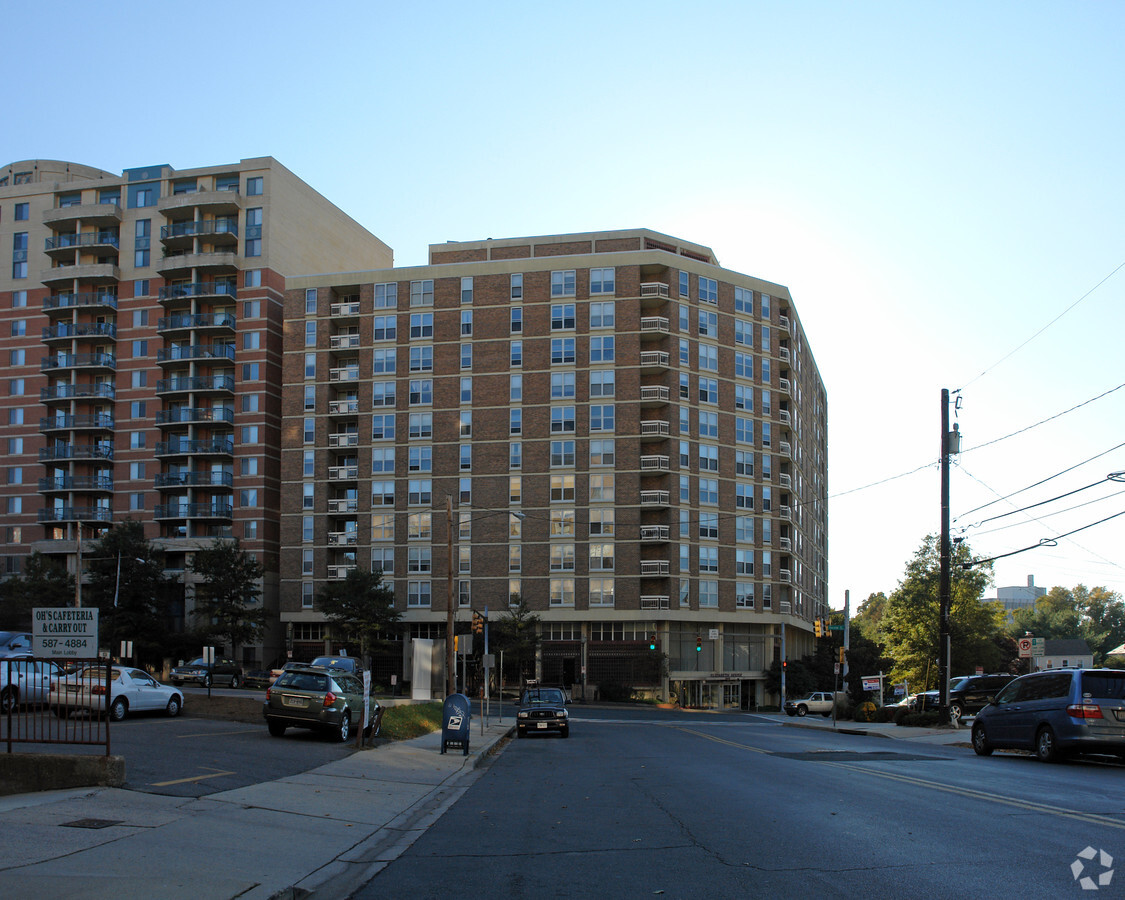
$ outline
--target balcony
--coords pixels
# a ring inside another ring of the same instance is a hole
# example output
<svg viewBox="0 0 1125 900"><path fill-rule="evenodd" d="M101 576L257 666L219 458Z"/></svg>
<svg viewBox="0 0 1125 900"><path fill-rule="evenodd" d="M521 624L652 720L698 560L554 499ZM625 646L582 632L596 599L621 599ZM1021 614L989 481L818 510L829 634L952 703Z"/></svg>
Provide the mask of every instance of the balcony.
<svg viewBox="0 0 1125 900"><path fill-rule="evenodd" d="M640 505L643 507L666 507L670 505L670 495L669 491L640 491Z"/></svg>
<svg viewBox="0 0 1125 900"><path fill-rule="evenodd" d="M54 226L78 222L80 220L84 223L92 225L105 226L120 225L123 215L120 206L115 203L91 203L74 205L46 210L43 214L43 223L48 226Z"/></svg>
<svg viewBox="0 0 1125 900"><path fill-rule="evenodd" d="M792 489L792 478L790 474L786 473L781 473L779 476L779 483L781 487L788 489Z"/></svg>
<svg viewBox="0 0 1125 900"><path fill-rule="evenodd" d="M360 344L360 335L356 334L338 334L330 336L330 348L334 350L359 348Z"/></svg>
<svg viewBox="0 0 1125 900"><path fill-rule="evenodd" d="M116 293L107 291L95 292L60 292L44 299L42 310L47 313L56 312L64 312L77 308L98 308L116 310L118 305Z"/></svg>
<svg viewBox="0 0 1125 900"><path fill-rule="evenodd" d="M84 368L96 368L112 370L116 370L116 359L112 354L104 352L96 352L94 353L80 353L76 354L60 353L53 356L44 358L41 362L41 372L47 372L61 369Z"/></svg>
<svg viewBox="0 0 1125 900"><path fill-rule="evenodd" d="M670 333L670 325L668 317L642 317L640 322L642 339L649 337L662 337Z"/></svg>
<svg viewBox="0 0 1125 900"><path fill-rule="evenodd" d="M778 357L783 361L787 363L791 362L791 357L789 347L782 345L784 346L779 347L778 353Z"/></svg>
<svg viewBox="0 0 1125 900"><path fill-rule="evenodd" d="M202 270L235 270L238 265L238 257L233 250L205 252L185 252L175 251L165 254L157 264L156 271L166 277L175 277L175 273L187 273L193 270L198 271L202 274Z"/></svg>
<svg viewBox="0 0 1125 900"><path fill-rule="evenodd" d="M640 465L642 473L664 473L670 471L670 457L666 455L644 455L640 457Z"/></svg>
<svg viewBox="0 0 1125 900"><path fill-rule="evenodd" d="M358 500L355 498L333 498L328 500L328 514L352 514L358 512Z"/></svg>
<svg viewBox="0 0 1125 900"><path fill-rule="evenodd" d="M780 409L778 412L778 417L781 422L786 425L792 425L792 420L790 411L786 409Z"/></svg>
<svg viewBox="0 0 1125 900"><path fill-rule="evenodd" d="M234 409L226 407L178 407L156 411L155 424L159 426L167 426L183 424L220 422L227 424L233 424L234 418Z"/></svg>
<svg viewBox="0 0 1125 900"><path fill-rule="evenodd" d="M778 575L779 580L784 583L792 583L792 574L790 570L784 568L779 570Z"/></svg>
<svg viewBox="0 0 1125 900"><path fill-rule="evenodd" d="M791 601L779 601L779 612L783 615L792 615L791 605Z"/></svg>
<svg viewBox="0 0 1125 900"><path fill-rule="evenodd" d="M164 472L156 474L153 485L159 490L176 489L186 487L232 487L233 477L231 472L220 470L192 471Z"/></svg>
<svg viewBox="0 0 1125 900"><path fill-rule="evenodd" d="M786 505L781 505L778 509L778 517L784 520L792 520L792 511L790 506Z"/></svg>
<svg viewBox="0 0 1125 900"><path fill-rule="evenodd" d="M670 573L670 564L668 560L642 560L640 564L640 576L646 577L668 576Z"/></svg>
<svg viewBox="0 0 1125 900"><path fill-rule="evenodd" d="M643 610L665 610L670 609L670 597L667 595L640 595L640 608Z"/></svg>
<svg viewBox="0 0 1125 900"><path fill-rule="evenodd" d="M666 525L659 525L653 526L641 526L640 531L640 538L643 543L657 543L668 542L670 538L670 527Z"/></svg>
<svg viewBox="0 0 1125 900"><path fill-rule="evenodd" d="M779 326L791 335L793 332L792 322L788 316L783 314L779 316Z"/></svg>
<svg viewBox="0 0 1125 900"><path fill-rule="evenodd" d="M160 240L168 248L193 246L195 238L207 238L213 243L227 241L236 242L238 235L238 222L236 217L225 218L221 217L198 220L192 220L175 222L162 226L160 232Z"/></svg>
<svg viewBox="0 0 1125 900"><path fill-rule="evenodd" d="M236 298L238 289L234 283L227 281L212 281L210 282L188 282L170 285L160 288L158 298L162 303L187 299L212 297L219 298Z"/></svg>
<svg viewBox="0 0 1125 900"><path fill-rule="evenodd" d="M37 522L42 523L86 522L107 523L113 522L112 509L96 506L94 507L58 507L39 509L37 517Z"/></svg>
<svg viewBox="0 0 1125 900"><path fill-rule="evenodd" d="M219 313L181 314L159 318L158 323L158 331L165 332L184 330L220 330L233 332L236 326L236 316L232 313L223 312Z"/></svg>
<svg viewBox="0 0 1125 900"><path fill-rule="evenodd" d="M353 530L345 531L330 531L327 535L329 546L355 546L357 543L357 532Z"/></svg>
<svg viewBox="0 0 1125 900"><path fill-rule="evenodd" d="M664 420L642 420L640 423L640 432L642 440L645 439L665 438L669 436L670 432L670 425L668 421Z"/></svg>
<svg viewBox="0 0 1125 900"><path fill-rule="evenodd" d="M350 416L358 414L359 408L359 403L358 399L334 400L330 401L328 410L330 415L346 415Z"/></svg>
<svg viewBox="0 0 1125 900"><path fill-rule="evenodd" d="M176 503L156 505L154 509L154 518L158 519L233 519L233 507L230 503L216 502L208 502L206 503Z"/></svg>
<svg viewBox="0 0 1125 900"><path fill-rule="evenodd" d="M354 366L348 366L329 369L329 378L330 382L350 382L359 380L359 370L358 365Z"/></svg>
<svg viewBox="0 0 1125 900"><path fill-rule="evenodd" d="M198 208L205 209L214 215L227 214L237 214L244 206L241 195L235 190L223 190L219 191L198 191L171 195L160 198L156 207L161 213L168 215L177 211Z"/></svg>
<svg viewBox="0 0 1125 900"><path fill-rule="evenodd" d="M116 339L116 324L107 322L83 322L77 323L62 322L42 329L42 339L46 344L55 341L87 338L98 339Z"/></svg>
<svg viewBox="0 0 1125 900"><path fill-rule="evenodd" d="M343 465L341 466L332 466L328 468L328 479L331 481L353 481L358 479L358 465Z"/></svg>
<svg viewBox="0 0 1125 900"><path fill-rule="evenodd" d="M670 389L664 385L645 385L640 388L640 400L642 406L655 406L668 403L670 399Z"/></svg>
<svg viewBox="0 0 1125 900"><path fill-rule="evenodd" d="M45 251L52 259L73 259L74 251L83 251L101 255L119 250L119 234L111 231L60 234L45 239Z"/></svg>
<svg viewBox="0 0 1125 900"><path fill-rule="evenodd" d="M781 441L779 444L779 454L784 458L792 459L793 456L791 443L787 441Z"/></svg>
<svg viewBox="0 0 1125 900"><path fill-rule="evenodd" d="M640 369L650 371L666 369L670 366L670 354L665 351L642 351L640 354Z"/></svg>
<svg viewBox="0 0 1125 900"><path fill-rule="evenodd" d="M40 389L40 400L45 403L75 399L107 399L111 400L115 398L115 387L112 383L104 382L92 383L58 384L45 387Z"/></svg>
<svg viewBox="0 0 1125 900"><path fill-rule="evenodd" d="M233 362L235 358L235 347L230 344L199 344L197 345L181 345L160 349L157 353L157 363L162 365L180 362L219 360L229 362Z"/></svg>
<svg viewBox="0 0 1125 900"><path fill-rule="evenodd" d="M669 285L658 282L649 282L640 284L641 307L658 307L664 305L668 300L670 296Z"/></svg>
<svg viewBox="0 0 1125 900"><path fill-rule="evenodd" d="M779 540L779 547L781 551L786 552L792 552L792 542L790 538L785 537L781 537Z"/></svg>
<svg viewBox="0 0 1125 900"><path fill-rule="evenodd" d="M356 565L354 563L350 564L330 565L327 568L327 576L329 580L343 580L347 578L348 573L356 569Z"/></svg>
<svg viewBox="0 0 1125 900"><path fill-rule="evenodd" d="M332 318L351 317L358 317L360 313L360 304L358 300L334 303L330 305L330 310Z"/></svg>
<svg viewBox="0 0 1125 900"><path fill-rule="evenodd" d="M95 283L114 283L120 280L120 270L116 264L108 263L86 263L82 264L55 266L40 272L40 282L48 286L58 284L70 285L74 280Z"/></svg>
<svg viewBox="0 0 1125 900"><path fill-rule="evenodd" d="M187 393L234 393L235 381L233 375L211 375L209 376L182 376L159 380L156 387L157 394Z"/></svg>
<svg viewBox="0 0 1125 900"><path fill-rule="evenodd" d="M328 435L328 445L333 448L356 447L359 442L357 433L333 433Z"/></svg>
<svg viewBox="0 0 1125 900"><path fill-rule="evenodd" d="M38 482L38 492L47 493L79 491L113 492L114 482L112 475L75 476L66 475L62 476L40 478Z"/></svg>
<svg viewBox="0 0 1125 900"><path fill-rule="evenodd" d="M72 415L57 415L40 419L39 428L40 432L47 433L54 431L84 430L85 429L110 430L114 429L114 416L109 413L93 413L95 414Z"/></svg>
<svg viewBox="0 0 1125 900"><path fill-rule="evenodd" d="M112 445L107 443L96 443L94 444L57 444L50 447L40 448L38 456L39 460L43 462L71 460L114 460L114 450Z"/></svg>
<svg viewBox="0 0 1125 900"><path fill-rule="evenodd" d="M183 456L233 456L233 440L229 438L213 438L197 440L172 440L157 443L155 447L155 457Z"/></svg>

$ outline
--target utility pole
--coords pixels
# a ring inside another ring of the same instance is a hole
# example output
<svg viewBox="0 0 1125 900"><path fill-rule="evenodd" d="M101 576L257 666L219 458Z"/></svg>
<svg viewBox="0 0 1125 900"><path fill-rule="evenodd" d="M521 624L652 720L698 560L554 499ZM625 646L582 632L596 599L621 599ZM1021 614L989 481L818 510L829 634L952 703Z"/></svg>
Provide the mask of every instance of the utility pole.
<svg viewBox="0 0 1125 900"><path fill-rule="evenodd" d="M455 628L454 613L453 562L453 538L452 500L451 495L447 495L447 623L446 648L447 696L456 693L456 675L454 653L454 632Z"/></svg>
<svg viewBox="0 0 1125 900"><path fill-rule="evenodd" d="M948 711L948 686L951 657L950 647L951 635L950 617L951 595L951 560L949 475L950 455L959 452L960 436L956 424L951 432L949 426L949 389L941 389L941 454L940 459L941 481L941 523L939 573L940 640L939 647L939 706L944 714Z"/></svg>

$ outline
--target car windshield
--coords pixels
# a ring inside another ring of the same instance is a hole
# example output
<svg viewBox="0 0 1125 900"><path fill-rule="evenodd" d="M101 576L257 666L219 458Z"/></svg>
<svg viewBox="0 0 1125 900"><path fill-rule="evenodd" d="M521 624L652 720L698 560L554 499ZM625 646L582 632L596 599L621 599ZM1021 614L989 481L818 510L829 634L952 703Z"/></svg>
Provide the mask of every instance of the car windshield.
<svg viewBox="0 0 1125 900"><path fill-rule="evenodd" d="M949 691L955 691L961 689L968 680L968 676L956 678L949 683Z"/></svg>
<svg viewBox="0 0 1125 900"><path fill-rule="evenodd" d="M187 663L185 667L206 667L207 663L201 658L197 658L188 663Z"/></svg>
<svg viewBox="0 0 1125 900"><path fill-rule="evenodd" d="M533 689L525 692L524 697L524 705L559 705L563 704L564 700L561 690L556 689Z"/></svg>

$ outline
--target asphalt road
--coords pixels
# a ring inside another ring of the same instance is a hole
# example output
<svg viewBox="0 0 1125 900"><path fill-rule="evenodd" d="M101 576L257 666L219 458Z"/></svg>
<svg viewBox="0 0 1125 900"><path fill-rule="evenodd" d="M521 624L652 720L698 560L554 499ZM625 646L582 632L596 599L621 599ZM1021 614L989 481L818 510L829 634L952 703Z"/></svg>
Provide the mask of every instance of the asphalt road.
<svg viewBox="0 0 1125 900"><path fill-rule="evenodd" d="M914 898L1122 896L1121 884L1102 885L1098 894L1083 890L1071 867L1078 859L1086 876L1103 874L1101 850L1125 864L1125 808L1121 766L1086 762L1047 765L1010 753L979 759L968 749L784 727L763 717L599 711L573 708L571 737L512 740L458 802L407 850L354 896L359 900L399 896L612 897L813 897ZM1096 851L1093 860L1078 857L1088 846Z"/></svg>

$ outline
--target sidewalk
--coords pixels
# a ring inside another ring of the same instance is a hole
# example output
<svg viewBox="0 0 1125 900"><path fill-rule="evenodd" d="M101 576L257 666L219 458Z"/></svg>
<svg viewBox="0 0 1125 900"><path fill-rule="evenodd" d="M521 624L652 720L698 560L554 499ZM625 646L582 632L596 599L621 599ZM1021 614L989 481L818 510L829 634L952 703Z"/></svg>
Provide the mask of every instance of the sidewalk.
<svg viewBox="0 0 1125 900"><path fill-rule="evenodd" d="M346 897L404 851L451 804L467 790L472 775L496 743L511 732L513 721L489 724L480 734L480 719L473 718L469 755L455 749L440 754L441 732L364 751L299 775L199 798L180 798L109 788L90 788L0 797L0 879L6 896L77 900L255 900L303 898L315 893L317 900Z"/></svg>
<svg viewBox="0 0 1125 900"><path fill-rule="evenodd" d="M832 719L819 716L792 717L780 713L768 715L785 726L833 731L844 734L862 735L923 743L971 746L971 723L957 726L919 727L898 726L891 722L875 723L864 723L851 720L839 720L834 724Z"/></svg>

